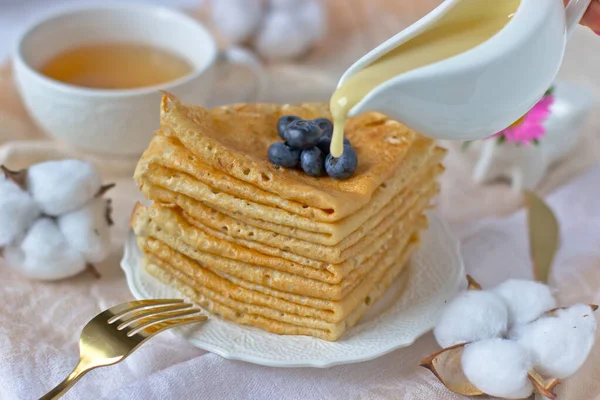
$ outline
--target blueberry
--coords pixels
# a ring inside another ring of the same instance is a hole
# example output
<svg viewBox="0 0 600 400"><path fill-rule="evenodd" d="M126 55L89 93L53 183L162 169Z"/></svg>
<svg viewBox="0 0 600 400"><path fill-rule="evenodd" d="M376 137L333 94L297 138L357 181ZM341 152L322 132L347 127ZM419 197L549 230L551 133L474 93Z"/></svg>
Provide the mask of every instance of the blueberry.
<svg viewBox="0 0 600 400"><path fill-rule="evenodd" d="M330 153L330 146L332 138L328 136L321 136L318 143L317 142L317 147L326 155ZM344 145L351 145L350 141L348 139L344 138Z"/></svg>
<svg viewBox="0 0 600 400"><path fill-rule="evenodd" d="M357 167L358 162L355 150L349 145L344 145L344 149L343 154L338 158L334 158L330 153L327 157L325 163L326 172L332 178L341 180L350 178L354 173Z"/></svg>
<svg viewBox="0 0 600 400"><path fill-rule="evenodd" d="M277 130L279 137L285 140L284 135L285 129L290 123L301 119L300 117L291 115L285 115L281 117L280 117L277 124Z"/></svg>
<svg viewBox="0 0 600 400"><path fill-rule="evenodd" d="M321 150L323 154L328 155L330 152L331 137L327 136L321 136L318 143L317 142L317 147Z"/></svg>
<svg viewBox="0 0 600 400"><path fill-rule="evenodd" d="M287 168L293 168L298 165L300 160L301 150L290 147L287 143L276 142L271 145L268 150L268 158L270 162L276 165L281 166Z"/></svg>
<svg viewBox="0 0 600 400"><path fill-rule="evenodd" d="M321 131L317 124L312 121L297 120L290 123L286 128L284 134L285 141L292 147L300 149L306 149L315 146L318 142L321 135Z"/></svg>
<svg viewBox="0 0 600 400"><path fill-rule="evenodd" d="M331 121L329 119L325 118L318 118L313 120L319 127L321 129L322 135L331 136L332 136L333 132L333 125Z"/></svg>
<svg viewBox="0 0 600 400"><path fill-rule="evenodd" d="M324 174L325 170L324 164L325 160L325 154L317 147L311 147L313 148L306 149L302 151L300 161L301 167L306 174L310 176L321 176Z"/></svg>

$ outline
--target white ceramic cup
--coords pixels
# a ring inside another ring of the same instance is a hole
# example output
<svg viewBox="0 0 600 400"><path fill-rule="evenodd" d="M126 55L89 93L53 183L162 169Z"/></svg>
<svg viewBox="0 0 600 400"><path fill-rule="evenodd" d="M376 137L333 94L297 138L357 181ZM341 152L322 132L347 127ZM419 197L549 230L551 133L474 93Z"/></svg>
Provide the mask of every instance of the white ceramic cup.
<svg viewBox="0 0 600 400"><path fill-rule="evenodd" d="M23 100L33 119L49 135L79 149L90 152L118 155L139 155L146 147L153 133L159 126L159 105L162 89L171 92L187 102L208 106L215 81L215 65L221 57L232 63L244 64L250 68L256 76L255 84L257 97L263 80L261 64L248 52L238 47L220 54L212 36L198 21L178 11L157 6L128 3L67 9L47 17L27 29L18 41L13 61L17 85ZM43 75L37 70L48 60L69 49L93 43L102 43L123 42L144 44L169 51L187 60L194 67L191 73L176 80L158 86L120 90L90 88L72 85L57 81ZM236 101L247 101L256 99L236 99Z"/></svg>

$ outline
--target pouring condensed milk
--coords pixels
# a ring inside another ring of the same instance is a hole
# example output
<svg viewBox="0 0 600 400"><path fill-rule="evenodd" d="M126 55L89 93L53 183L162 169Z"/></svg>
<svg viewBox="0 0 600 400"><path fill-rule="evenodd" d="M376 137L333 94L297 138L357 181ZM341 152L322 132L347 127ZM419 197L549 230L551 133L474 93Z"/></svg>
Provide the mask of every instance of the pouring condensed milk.
<svg viewBox="0 0 600 400"><path fill-rule="evenodd" d="M562 0L448 0L423 19L387 41L358 61L345 73L330 100L330 109L333 117L334 131L330 149L333 157L340 157L343 152L343 134L346 118L367 111L378 111L396 119L427 136L434 138L468 140L485 138L509 125L527 112L543 94L552 81L561 62L568 32L581 18L590 0L572 0L565 12ZM408 73L421 72L429 71L430 79L414 79L417 83L409 82ZM462 80L476 81L475 91L471 87L461 88ZM417 104L424 99L435 106L426 111ZM409 96L402 98L404 85L408 87L407 83L411 83ZM526 65L538 76L531 80L531 71L517 71ZM505 29L519 10L519 23L510 23L511 28ZM484 98L491 109L479 110L484 104ZM516 71L507 76L506 65ZM535 40L535 35L542 35L545 40ZM455 71L465 70L463 76ZM439 100L435 99L439 88ZM437 79L438 86L432 86Z"/></svg>

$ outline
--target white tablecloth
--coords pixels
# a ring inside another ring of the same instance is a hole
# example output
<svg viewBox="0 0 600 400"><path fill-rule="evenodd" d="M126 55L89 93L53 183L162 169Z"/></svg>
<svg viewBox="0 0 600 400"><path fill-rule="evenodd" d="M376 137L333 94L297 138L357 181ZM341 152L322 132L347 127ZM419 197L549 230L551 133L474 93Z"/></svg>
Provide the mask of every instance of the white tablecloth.
<svg viewBox="0 0 600 400"><path fill-rule="evenodd" d="M183 340L167 332L150 341L124 362L111 367L95 370L82 379L65 399L278 399L456 399L461 397L448 393L431 373L418 366L419 360L438 349L431 334L426 335L409 348L398 350L373 361L324 369L301 368L281 369L253 365L237 361L230 361L195 348ZM116 258L102 268L105 275L100 281L86 275L60 284L31 283L1 269L0 305L11 308L13 315L0 312L0 398L4 400L36 398L64 378L77 362L77 340L79 328L94 314L103 308L130 299ZM560 219L562 245L557 257L552 276L561 304L600 302L600 184L600 165L549 197L549 203ZM531 278L524 213L520 212L506 219L489 219L453 227L462 241L462 249L468 271L486 287L510 277ZM583 369L574 377L559 386L558 393L568 400L590 400L600 398L600 386L596 383L600 373L600 339ZM62 286L68 289L69 295L57 296ZM28 315L39 316L32 320Z"/></svg>

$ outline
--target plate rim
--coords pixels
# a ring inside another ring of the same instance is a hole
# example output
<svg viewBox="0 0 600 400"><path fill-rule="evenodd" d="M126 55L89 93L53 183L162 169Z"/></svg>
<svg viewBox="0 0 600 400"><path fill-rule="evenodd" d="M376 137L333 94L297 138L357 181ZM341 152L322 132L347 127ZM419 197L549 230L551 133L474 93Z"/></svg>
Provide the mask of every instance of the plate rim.
<svg viewBox="0 0 600 400"><path fill-rule="evenodd" d="M378 351L362 356L351 356L352 352L347 352L348 356L329 360L321 359L315 359L299 361L288 361L257 357L251 354L228 350L221 346L217 346L186 334L184 329L172 329L171 332L185 339L194 346L206 351L217 355L226 359L245 362L269 367L286 368L328 368L334 366L364 362L373 360L400 348L408 347L433 328L433 324L429 323L421 329L410 340L393 342L388 346L382 346ZM435 222L441 229L448 242L452 244L452 249L458 269L454 281L449 281L445 287L456 294L464 283L465 271L464 261L460 249L460 243L445 221L434 213L430 212L426 214L431 222ZM133 254L132 245L137 245L133 231L129 230L125 243L124 252L120 265L125 274L128 287L133 296L138 299L144 299L151 298L138 291L136 281L140 273L140 269L135 270L127 264L139 264L139 257ZM424 233L430 230L434 224L430 223L430 226ZM265 334L276 334L264 331ZM317 341L322 339L313 338Z"/></svg>

